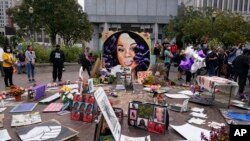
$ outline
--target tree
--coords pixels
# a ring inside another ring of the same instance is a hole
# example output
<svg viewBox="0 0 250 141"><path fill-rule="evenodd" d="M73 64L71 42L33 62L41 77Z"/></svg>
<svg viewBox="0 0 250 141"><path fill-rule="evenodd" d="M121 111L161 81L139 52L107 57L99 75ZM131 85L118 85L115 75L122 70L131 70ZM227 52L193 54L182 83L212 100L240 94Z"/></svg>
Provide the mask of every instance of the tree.
<svg viewBox="0 0 250 141"><path fill-rule="evenodd" d="M7 37L2 35L0 35L0 46L4 47L8 47L9 45L9 41Z"/></svg>
<svg viewBox="0 0 250 141"><path fill-rule="evenodd" d="M37 31L43 27L47 33L49 33L50 38L53 45L55 45L56 41L56 35L60 35L66 40L74 42L77 40L90 40L92 33L92 29L91 25L88 20L86 13L84 13L80 5L74 0L24 0L20 6L12 8L8 10L8 14L12 14L16 23L17 23L20 28L25 29L32 31L33 30ZM28 10L31 5L34 10L33 15L29 14ZM80 36L84 34L86 36Z"/></svg>
<svg viewBox="0 0 250 141"><path fill-rule="evenodd" d="M194 43L197 41L201 41L205 38L210 40L215 39L222 43L226 47L234 45L240 43L244 43L250 40L250 23L245 20L242 16L235 13L224 11L217 11L217 15L213 22L212 17L213 9L200 9L196 10L191 7L185 9L183 13L179 16L172 18L166 28L165 31L166 36L169 37L182 36L182 39L190 41Z"/></svg>

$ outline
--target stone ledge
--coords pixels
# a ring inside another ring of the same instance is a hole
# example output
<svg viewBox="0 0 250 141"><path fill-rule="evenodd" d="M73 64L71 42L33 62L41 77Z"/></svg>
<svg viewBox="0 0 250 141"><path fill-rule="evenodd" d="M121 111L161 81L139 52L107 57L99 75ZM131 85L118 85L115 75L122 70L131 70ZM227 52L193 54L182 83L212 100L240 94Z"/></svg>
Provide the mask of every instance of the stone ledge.
<svg viewBox="0 0 250 141"><path fill-rule="evenodd" d="M45 73L52 72L52 70L53 68L51 63L37 63L36 65L35 63L35 67L36 73ZM66 62L65 64L64 62L64 66L66 71L72 71L76 72L74 71L79 71L80 65L77 63L70 63Z"/></svg>

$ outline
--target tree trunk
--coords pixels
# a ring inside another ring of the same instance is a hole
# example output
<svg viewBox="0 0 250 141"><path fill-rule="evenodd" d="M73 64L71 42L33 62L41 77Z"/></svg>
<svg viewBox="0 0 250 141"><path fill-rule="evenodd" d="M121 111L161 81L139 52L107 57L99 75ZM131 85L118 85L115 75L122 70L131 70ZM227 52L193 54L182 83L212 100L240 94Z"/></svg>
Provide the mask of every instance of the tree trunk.
<svg viewBox="0 0 250 141"><path fill-rule="evenodd" d="M50 36L52 46L55 46L56 44L56 34L55 33L51 33Z"/></svg>

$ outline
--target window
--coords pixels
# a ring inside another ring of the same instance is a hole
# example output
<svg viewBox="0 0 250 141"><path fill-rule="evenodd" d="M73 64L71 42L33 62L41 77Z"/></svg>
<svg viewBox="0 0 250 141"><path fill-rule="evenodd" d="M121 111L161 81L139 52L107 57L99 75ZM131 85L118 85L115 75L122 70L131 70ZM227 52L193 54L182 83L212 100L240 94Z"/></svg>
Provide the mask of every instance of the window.
<svg viewBox="0 0 250 141"><path fill-rule="evenodd" d="M243 11L247 11L248 3L249 0L245 0L244 8Z"/></svg>

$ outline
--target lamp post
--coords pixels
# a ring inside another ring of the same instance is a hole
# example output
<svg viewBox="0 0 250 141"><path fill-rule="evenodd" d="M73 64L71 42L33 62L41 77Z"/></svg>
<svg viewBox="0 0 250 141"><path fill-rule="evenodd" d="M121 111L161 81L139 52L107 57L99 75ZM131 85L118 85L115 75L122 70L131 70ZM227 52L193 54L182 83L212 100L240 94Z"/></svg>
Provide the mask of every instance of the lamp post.
<svg viewBox="0 0 250 141"><path fill-rule="evenodd" d="M214 23L216 19L217 13L215 10L212 14L212 34L214 39L215 35L214 28Z"/></svg>
<svg viewBox="0 0 250 141"><path fill-rule="evenodd" d="M30 6L28 10L28 11L30 15L30 25L31 23L30 28L30 41L34 42L33 41L33 16L32 18L34 11L33 7Z"/></svg>

